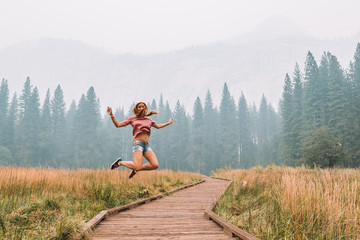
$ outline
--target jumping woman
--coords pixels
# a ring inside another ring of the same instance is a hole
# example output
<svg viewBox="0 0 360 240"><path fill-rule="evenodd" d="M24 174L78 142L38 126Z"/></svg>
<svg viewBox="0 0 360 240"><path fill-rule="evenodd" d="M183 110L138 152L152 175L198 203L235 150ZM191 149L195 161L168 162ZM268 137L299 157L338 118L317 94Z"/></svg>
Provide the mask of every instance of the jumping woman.
<svg viewBox="0 0 360 240"><path fill-rule="evenodd" d="M131 124L133 128L133 153L134 161L123 161L120 157L111 165L111 169L114 169L120 166L124 166L132 170L128 178L131 178L139 171L153 170L158 168L159 165L156 156L152 150L149 145L149 139L151 132L150 128L153 126L158 129L165 127L169 125L173 122L173 119L171 118L168 123L160 124L156 123L149 117L158 113L155 111L150 111L148 114L148 108L144 102L138 102L132 109L134 116L128 118L122 122L118 122L115 118L112 112L112 108L108 106L107 111L111 118L114 124L117 128L126 126ZM143 165L143 156L150 163Z"/></svg>

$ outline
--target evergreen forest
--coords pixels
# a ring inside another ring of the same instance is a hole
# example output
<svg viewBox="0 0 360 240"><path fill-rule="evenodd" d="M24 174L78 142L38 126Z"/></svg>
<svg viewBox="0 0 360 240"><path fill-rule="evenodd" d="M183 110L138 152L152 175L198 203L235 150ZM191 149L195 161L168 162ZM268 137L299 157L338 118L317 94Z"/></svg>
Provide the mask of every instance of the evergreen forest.
<svg viewBox="0 0 360 240"><path fill-rule="evenodd" d="M303 164L310 166L329 167L360 167L360 162L360 44L358 42L354 56L347 69L342 68L337 58L329 52L324 52L319 63L315 59L312 53L308 52L305 62L305 67L302 72L296 63L292 77L286 74L284 82L283 92L280 104L280 109L282 120L282 127L281 142L279 148L280 155L283 163L290 166L297 166Z"/></svg>
<svg viewBox="0 0 360 240"><path fill-rule="evenodd" d="M230 93L227 83L223 85L221 103L213 103L211 92L207 89L205 100L198 97L194 100L193 108L188 112L179 100L173 107L162 96L147 103L149 110L156 110L160 114L150 117L157 123L166 123L170 118L174 118L174 124L162 129L152 128L150 143L159 161L160 169L168 169L197 172L207 174L220 168L249 168L256 165L283 164L294 166L302 165L326 167L358 167L360 162L360 45L358 43L354 56L347 69L343 69L335 56L325 51L319 64L309 51L302 71L297 63L292 75L286 74L278 113L263 94L260 104L248 103L243 93L237 100ZM64 94L59 84L52 94L48 89L44 101L40 102L38 87L32 85L30 77L25 80L21 93L9 96L8 80L2 79L0 89L0 165L63 168L67 169L86 168L107 168L119 155L125 160L132 160L132 126L116 129L107 113L100 113L100 100L92 86L83 94L78 102L73 101L67 108L64 99ZM114 115L119 122L132 115L131 106L126 109L113 107Z"/></svg>

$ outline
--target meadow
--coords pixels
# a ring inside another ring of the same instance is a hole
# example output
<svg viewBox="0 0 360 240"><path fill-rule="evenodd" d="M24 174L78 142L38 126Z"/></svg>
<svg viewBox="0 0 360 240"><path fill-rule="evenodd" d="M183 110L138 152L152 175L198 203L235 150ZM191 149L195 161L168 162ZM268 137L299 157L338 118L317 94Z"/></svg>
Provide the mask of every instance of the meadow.
<svg viewBox="0 0 360 240"><path fill-rule="evenodd" d="M77 233L82 226L102 210L122 205L188 184L202 180L201 174L178 172L164 170L138 173L132 180L128 179L129 171L92 170L88 169L71 170L1 167L0 172L0 239L65 239Z"/></svg>
<svg viewBox="0 0 360 240"><path fill-rule="evenodd" d="M226 169L218 170L213 176L233 179L233 183L217 204L215 212L226 220L261 239L360 239L360 169L310 169L303 167L294 168L286 167L270 166L265 168L257 167L247 170L236 170Z"/></svg>

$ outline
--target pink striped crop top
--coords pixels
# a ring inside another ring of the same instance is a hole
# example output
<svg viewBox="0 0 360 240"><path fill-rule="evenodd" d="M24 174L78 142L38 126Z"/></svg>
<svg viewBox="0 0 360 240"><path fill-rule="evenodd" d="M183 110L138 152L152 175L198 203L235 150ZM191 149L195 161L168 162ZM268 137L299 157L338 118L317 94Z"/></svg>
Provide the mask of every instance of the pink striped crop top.
<svg viewBox="0 0 360 240"><path fill-rule="evenodd" d="M148 118L140 118L134 117L130 117L125 120L126 125L131 124L133 128L133 136L134 140L140 133L148 133L149 137L151 133L150 127L151 128L155 123L152 119Z"/></svg>

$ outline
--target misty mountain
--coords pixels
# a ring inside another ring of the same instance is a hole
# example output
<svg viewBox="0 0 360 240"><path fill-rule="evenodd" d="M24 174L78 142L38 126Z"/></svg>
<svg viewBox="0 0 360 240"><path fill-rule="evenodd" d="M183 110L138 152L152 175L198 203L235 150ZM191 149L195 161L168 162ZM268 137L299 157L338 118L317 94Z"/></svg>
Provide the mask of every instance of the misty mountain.
<svg viewBox="0 0 360 240"><path fill-rule="evenodd" d="M306 55L308 51L312 51L319 64L321 56L324 51L329 51L338 58L343 67L347 68L356 48L356 44L360 39L360 34L346 39L323 40L316 39L283 17L276 17L270 19L247 33L228 39L210 44L185 48L164 53L142 55L129 53L119 54L111 54L102 49L97 48L78 41L46 38L25 42L0 50L0 78L7 78L11 93L16 91L19 95L27 76L30 76L32 84L38 87L42 102L48 88L53 92L59 83L62 87L68 107L74 98L77 102L90 86L94 86L96 92L101 102L102 109L109 105L113 107L129 107L131 103L139 100L150 101L154 98L158 100L161 92L165 100L168 100L173 108L177 100L184 104L188 112L192 111L193 104L197 96L204 100L207 89L211 91L215 104L219 106L223 84L227 82L231 92L237 101L242 90L249 102L254 102L258 105L263 93L275 108L281 96L284 79L286 73L292 74L296 61L303 70Z"/></svg>

